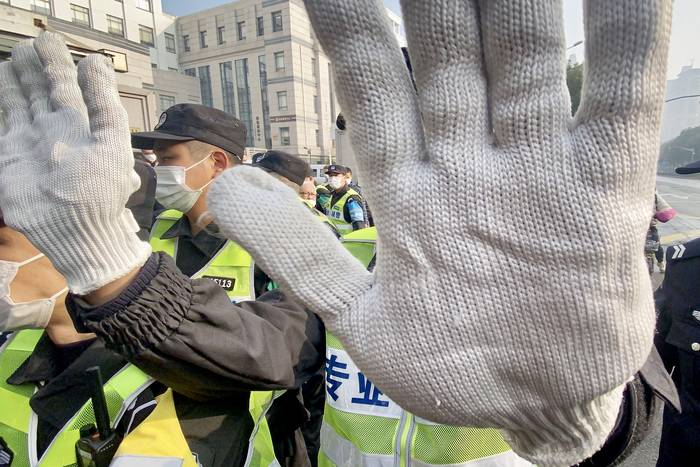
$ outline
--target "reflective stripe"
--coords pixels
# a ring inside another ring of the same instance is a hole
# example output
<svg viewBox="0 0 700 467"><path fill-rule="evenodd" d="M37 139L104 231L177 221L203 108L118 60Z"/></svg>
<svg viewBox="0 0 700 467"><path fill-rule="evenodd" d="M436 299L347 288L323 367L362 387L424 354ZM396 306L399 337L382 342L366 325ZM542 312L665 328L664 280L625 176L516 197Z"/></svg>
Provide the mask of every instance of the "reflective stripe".
<svg viewBox="0 0 700 467"><path fill-rule="evenodd" d="M433 467L437 466L442 467L533 467L532 464L519 457L512 451L508 451L503 453L487 457L456 464L428 464L420 461L414 460L411 461L411 466L420 467Z"/></svg>
<svg viewBox="0 0 700 467"><path fill-rule="evenodd" d="M354 444L340 436L329 425L324 423L321 428L321 450L326 457L331 461L333 466L352 467L394 467L394 455L385 455L364 453L357 448ZM320 466L324 465L319 461Z"/></svg>
<svg viewBox="0 0 700 467"><path fill-rule="evenodd" d="M181 467L183 464L183 459L178 458L152 457L148 456L126 455L115 459L110 463L110 467Z"/></svg>
<svg viewBox="0 0 700 467"><path fill-rule="evenodd" d="M327 210L327 215L332 224L342 233L347 233L353 231L352 222L347 222L344 217L344 209L348 199L352 196L361 197L356 191L351 188L349 188L343 196L333 205Z"/></svg>

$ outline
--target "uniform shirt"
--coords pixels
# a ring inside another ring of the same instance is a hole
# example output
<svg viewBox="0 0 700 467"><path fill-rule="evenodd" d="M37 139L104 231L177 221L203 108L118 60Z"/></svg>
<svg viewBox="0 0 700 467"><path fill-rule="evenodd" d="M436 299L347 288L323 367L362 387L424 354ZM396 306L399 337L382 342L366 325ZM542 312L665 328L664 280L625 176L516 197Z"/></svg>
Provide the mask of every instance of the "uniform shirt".
<svg viewBox="0 0 700 467"><path fill-rule="evenodd" d="M176 265L185 276L191 277L205 267L219 252L228 240L220 232L218 226L213 222L193 236L188 216L183 216L178 220L160 237L164 239L177 239L177 252ZM266 291L268 285L271 281L267 275L256 266L254 275L255 293L257 297Z"/></svg>

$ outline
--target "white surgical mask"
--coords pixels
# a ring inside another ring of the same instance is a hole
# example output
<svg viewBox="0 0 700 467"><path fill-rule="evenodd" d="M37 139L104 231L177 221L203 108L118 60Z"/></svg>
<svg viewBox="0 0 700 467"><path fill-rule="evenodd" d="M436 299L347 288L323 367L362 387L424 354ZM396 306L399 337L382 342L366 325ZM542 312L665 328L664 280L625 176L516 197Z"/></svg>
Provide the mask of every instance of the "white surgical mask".
<svg viewBox="0 0 700 467"><path fill-rule="evenodd" d="M315 208L316 204L316 200L302 200L303 202L304 203L311 208Z"/></svg>
<svg viewBox="0 0 700 467"><path fill-rule="evenodd" d="M62 289L47 299L40 299L18 303L13 301L10 297L10 285L15 278L20 267L42 258L44 254L40 254L20 263L0 260L0 331L16 331L24 329L44 329L48 325L55 306L56 299L68 291L68 288Z"/></svg>
<svg viewBox="0 0 700 467"><path fill-rule="evenodd" d="M335 190L336 190L344 186L344 180L342 176L338 175L338 176L329 177L328 182L331 187Z"/></svg>
<svg viewBox="0 0 700 467"><path fill-rule="evenodd" d="M154 168L157 177L157 181L155 199L167 209L174 209L184 213L188 212L192 208L199 198L204 188L210 184L214 179L211 180L199 189L193 190L186 185L186 172L207 160L207 157L186 168L181 166L158 166Z"/></svg>

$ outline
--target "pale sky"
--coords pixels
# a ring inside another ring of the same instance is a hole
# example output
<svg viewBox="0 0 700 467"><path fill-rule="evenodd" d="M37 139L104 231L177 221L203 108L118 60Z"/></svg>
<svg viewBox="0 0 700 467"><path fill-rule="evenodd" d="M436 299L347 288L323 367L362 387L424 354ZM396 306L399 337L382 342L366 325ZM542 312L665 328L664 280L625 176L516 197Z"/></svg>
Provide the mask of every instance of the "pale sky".
<svg viewBox="0 0 700 467"><path fill-rule="evenodd" d="M668 75L669 79L675 77L683 66L695 63L695 66L700 67L700 0L675 0L671 45L669 60ZM567 37L568 45L583 39L582 8L582 0L564 0ZM162 0L164 8L169 13L181 15L208 8L225 3L230 3L232 0L199 0L195 2L190 0ZM400 13L399 0L384 0L385 5L395 11ZM583 58L583 46L579 46L569 51L576 54L580 62Z"/></svg>

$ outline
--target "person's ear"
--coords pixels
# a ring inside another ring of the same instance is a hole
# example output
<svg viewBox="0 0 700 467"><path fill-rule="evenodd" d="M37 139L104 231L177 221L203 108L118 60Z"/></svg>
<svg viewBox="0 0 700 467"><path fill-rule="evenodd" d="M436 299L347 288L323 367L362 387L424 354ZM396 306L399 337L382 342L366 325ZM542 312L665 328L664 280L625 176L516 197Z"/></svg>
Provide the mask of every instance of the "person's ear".
<svg viewBox="0 0 700 467"><path fill-rule="evenodd" d="M230 167L230 162L228 156L224 152L220 151L216 151L211 154L211 156L214 162L214 167L215 175L219 176L218 175L225 170Z"/></svg>

